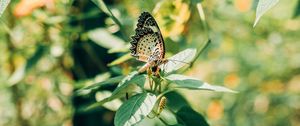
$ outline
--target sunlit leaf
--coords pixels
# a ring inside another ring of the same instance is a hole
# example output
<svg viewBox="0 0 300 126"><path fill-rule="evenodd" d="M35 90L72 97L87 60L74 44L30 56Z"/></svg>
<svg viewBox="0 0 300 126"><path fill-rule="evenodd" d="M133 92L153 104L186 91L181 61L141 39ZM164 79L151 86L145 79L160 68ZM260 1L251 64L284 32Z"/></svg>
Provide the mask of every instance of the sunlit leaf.
<svg viewBox="0 0 300 126"><path fill-rule="evenodd" d="M164 64L163 64L160 66L162 70L166 73L170 73L177 70L181 68L185 65L189 64L195 57L196 53L196 49L187 49L185 50L180 52L169 58L168 57L168 62Z"/></svg>
<svg viewBox="0 0 300 126"><path fill-rule="evenodd" d="M0 3L0 18L8 5L9 5L10 1L11 0L1 0Z"/></svg>
<svg viewBox="0 0 300 126"><path fill-rule="evenodd" d="M166 123L167 121L169 125L174 125L178 124L178 120L176 119L176 115L169 110L170 109L166 109L160 113L159 117L166 121Z"/></svg>
<svg viewBox="0 0 300 126"><path fill-rule="evenodd" d="M130 54L131 53L128 53L119 58L108 64L108 66L111 66L120 64L130 59L131 58L132 58Z"/></svg>
<svg viewBox="0 0 300 126"><path fill-rule="evenodd" d="M206 22L204 11L200 1L197 3L197 8L200 18L202 22Z"/></svg>
<svg viewBox="0 0 300 126"><path fill-rule="evenodd" d="M209 126L209 125L206 121L204 117L202 115L195 111L191 108L187 106L183 107L178 111L176 113L178 120L183 121L181 122L185 124L183 125L190 126Z"/></svg>
<svg viewBox="0 0 300 126"><path fill-rule="evenodd" d="M115 99L111 101L103 104L103 108L104 107L112 111L115 111L121 106L122 102L120 99ZM110 91L99 91L101 92L97 92L95 96L96 97L96 101L101 101L106 98L110 97L112 94Z"/></svg>
<svg viewBox="0 0 300 126"><path fill-rule="evenodd" d="M279 2L279 0L259 0L256 10L256 16L255 21L253 27L255 27L262 15L265 14L265 13Z"/></svg>
<svg viewBox="0 0 300 126"><path fill-rule="evenodd" d="M146 76L144 75L139 75L137 71L135 71L131 73L126 77L119 83L117 88L113 91L113 95L120 93L118 92L122 92L124 91L128 92L128 90L123 90L125 89L130 85L133 83L137 84L138 86L143 87L146 79Z"/></svg>
<svg viewBox="0 0 300 126"><path fill-rule="evenodd" d="M125 77L123 76L118 76L116 77L110 78L104 81L96 82L95 83L90 85L90 86L85 87L76 91L75 94L79 95L86 94L85 92L89 93L91 90L95 89L99 89L99 88L108 84L120 83L119 82Z"/></svg>
<svg viewBox="0 0 300 126"><path fill-rule="evenodd" d="M29 58L27 62L18 68L17 69L11 76L8 80L8 83L11 85L17 84L19 82L23 79L26 73L34 67L41 58L42 57L44 53L47 48L45 46L39 45L36 50L32 57Z"/></svg>
<svg viewBox="0 0 300 126"><path fill-rule="evenodd" d="M144 83L145 83L146 77L145 75L138 75L138 73L136 70L129 75L122 79L120 83L119 83L117 88L113 91L111 96L102 100L87 107L86 110L93 109L97 107L101 106L105 103L113 100L117 98L124 97L126 93L132 93L136 91L136 89L137 85L141 87L143 87Z"/></svg>
<svg viewBox="0 0 300 126"><path fill-rule="evenodd" d="M236 93L236 91L234 91L225 87L213 85L211 85L198 79L187 76L176 74L172 74L168 76L167 75L166 79L171 81L178 85L179 88L184 88L200 90L208 90L220 92L225 92Z"/></svg>
<svg viewBox="0 0 300 126"><path fill-rule="evenodd" d="M110 16L112 16L111 12L110 11L108 7L107 9L107 7L103 0L92 0L99 8L100 9L105 13Z"/></svg>
<svg viewBox="0 0 300 126"><path fill-rule="evenodd" d="M142 94L138 94L130 98L129 100L122 104L122 105L118 110L116 113L114 121L115 126L130 126L135 124L141 121L142 120L150 113L154 106L156 101L156 97L154 94L148 93L140 93Z"/></svg>
<svg viewBox="0 0 300 126"><path fill-rule="evenodd" d="M129 44L124 45L126 46L116 48L112 48L108 50L108 53L117 53L124 52L128 52L131 45Z"/></svg>
<svg viewBox="0 0 300 126"><path fill-rule="evenodd" d="M100 46L102 46L102 47L110 49L115 48L121 48L125 46L125 42L121 39L113 35L105 29L101 28L97 28L99 29L95 29L88 32L88 37L94 42Z"/></svg>

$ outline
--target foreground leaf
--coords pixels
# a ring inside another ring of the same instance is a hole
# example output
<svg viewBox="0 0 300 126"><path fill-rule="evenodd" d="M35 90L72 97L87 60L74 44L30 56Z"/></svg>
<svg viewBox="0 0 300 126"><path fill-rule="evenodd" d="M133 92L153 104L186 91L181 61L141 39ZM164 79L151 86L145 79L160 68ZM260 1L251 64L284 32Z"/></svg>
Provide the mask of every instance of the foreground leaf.
<svg viewBox="0 0 300 126"><path fill-rule="evenodd" d="M156 101L156 97L154 94L148 93L140 93L142 94L138 94L132 97L121 106L116 113L114 121L114 125L117 126L130 126L135 124L141 121L142 120L150 113L154 106Z"/></svg>
<svg viewBox="0 0 300 126"><path fill-rule="evenodd" d="M0 3L0 18L8 5L9 5L10 1L11 0L1 0Z"/></svg>
<svg viewBox="0 0 300 126"><path fill-rule="evenodd" d="M138 72L134 71L129 75L122 79L122 80L119 84L117 88L113 91L111 96L102 100L87 107L86 110L94 109L94 108L102 106L105 103L113 100L117 98L124 97L126 93L131 93L136 91L136 86L143 86L145 82L146 78L146 76L144 75L138 75ZM137 85L135 85L136 83Z"/></svg>
<svg viewBox="0 0 300 126"><path fill-rule="evenodd" d="M168 76L167 75L166 79L178 85L179 88L186 88L200 90L208 90L220 92L225 92L236 93L236 91L234 91L225 87L213 85L211 85L207 83L197 79L187 76L176 74L172 74Z"/></svg>
<svg viewBox="0 0 300 126"><path fill-rule="evenodd" d="M159 118L163 119L164 121L168 123L168 125L177 125L179 122L177 118L176 120L176 115L171 111L169 111L173 109L165 109L160 113Z"/></svg>
<svg viewBox="0 0 300 126"><path fill-rule="evenodd" d="M88 37L93 41L100 46L104 47L105 48L111 49L116 48L121 48L125 46L125 42L121 39L113 35L105 29L101 28L99 28L88 32Z"/></svg>
<svg viewBox="0 0 300 126"><path fill-rule="evenodd" d="M146 75L139 75L137 71L135 71L131 73L126 77L119 83L117 88L113 91L112 95L114 95L124 92L124 93L127 92L133 92L130 90L128 90L128 87L132 85L133 83L139 86L139 87L143 87L146 79Z"/></svg>
<svg viewBox="0 0 300 126"><path fill-rule="evenodd" d="M116 77L110 78L104 81L98 82L95 83L89 86L83 88L76 91L75 94L79 95L84 94L86 94L83 92L89 92L94 89L98 89L102 87L103 86L104 86L108 84L118 83L125 77L123 76L118 76Z"/></svg>
<svg viewBox="0 0 300 126"><path fill-rule="evenodd" d="M120 99L115 99L111 101L103 104L103 108L104 107L112 111L117 111L117 109L121 106L122 102ZM97 101L101 101L106 98L111 96L113 94L109 91L101 91L97 92L95 96L96 100Z"/></svg>
<svg viewBox="0 0 300 126"><path fill-rule="evenodd" d="M125 44L124 46L117 48L113 48L108 50L108 53L123 53L128 52L129 48L130 48L130 44L126 43L128 44Z"/></svg>
<svg viewBox="0 0 300 126"><path fill-rule="evenodd" d="M195 111L191 108L187 106L184 107L182 107L177 113L176 111L177 119L181 121L181 123L184 123L184 125L189 126L209 126L209 125L205 119L202 115Z"/></svg>
<svg viewBox="0 0 300 126"><path fill-rule="evenodd" d="M253 27L255 27L262 15L265 14L265 13L279 2L279 0L259 0L256 10L256 16L255 21Z"/></svg>
<svg viewBox="0 0 300 126"><path fill-rule="evenodd" d="M160 65L161 69L166 73L170 73L179 69L191 62L194 58L196 54L196 49L187 49L185 50L180 52L169 58L168 59L169 61L167 63Z"/></svg>

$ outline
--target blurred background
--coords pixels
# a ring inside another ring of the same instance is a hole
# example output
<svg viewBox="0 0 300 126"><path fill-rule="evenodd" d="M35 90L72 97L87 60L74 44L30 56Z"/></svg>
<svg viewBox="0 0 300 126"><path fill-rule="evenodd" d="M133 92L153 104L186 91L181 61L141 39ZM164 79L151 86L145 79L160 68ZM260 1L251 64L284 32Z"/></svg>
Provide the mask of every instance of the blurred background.
<svg viewBox="0 0 300 126"><path fill-rule="evenodd" d="M0 113L0 126L35 126L39 125L52 126L108 126L113 125L114 112L104 108L86 112L79 112L80 108L95 102L96 91L82 96L74 95L74 91L86 86L115 76L126 75L142 64L128 55L129 49L130 36L134 34L134 29L141 12L147 11L152 13L159 25L165 40L167 58L182 50L192 47L201 47L210 37L212 42L206 50L200 56L192 68L184 73L215 85L222 85L240 92L236 94L219 93L207 91L180 90L173 95L190 105L194 110L202 114L212 126L300 126L300 22L299 18L300 8L300 0L281 1L263 16L255 28L252 27L255 19L255 8L258 0L165 0L106 0L102 3L88 0L13 0L2 15L0 21ZM206 20L200 19L197 3L201 3ZM100 90L113 90L116 85L112 85Z"/></svg>

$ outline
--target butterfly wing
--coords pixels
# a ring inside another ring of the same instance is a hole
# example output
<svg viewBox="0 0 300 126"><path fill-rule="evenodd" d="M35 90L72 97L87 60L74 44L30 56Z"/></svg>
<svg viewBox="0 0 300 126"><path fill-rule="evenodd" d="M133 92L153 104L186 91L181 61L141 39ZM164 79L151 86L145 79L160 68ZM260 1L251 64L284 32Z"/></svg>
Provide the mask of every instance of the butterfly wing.
<svg viewBox="0 0 300 126"><path fill-rule="evenodd" d="M155 61L153 60L163 59L165 54L165 52L164 41L158 26L154 18L147 12L143 12L139 18L137 26L136 30L135 28L136 33L133 37L132 35L133 42L132 40L131 45L130 51L131 49L131 55L135 57L139 60L144 62Z"/></svg>

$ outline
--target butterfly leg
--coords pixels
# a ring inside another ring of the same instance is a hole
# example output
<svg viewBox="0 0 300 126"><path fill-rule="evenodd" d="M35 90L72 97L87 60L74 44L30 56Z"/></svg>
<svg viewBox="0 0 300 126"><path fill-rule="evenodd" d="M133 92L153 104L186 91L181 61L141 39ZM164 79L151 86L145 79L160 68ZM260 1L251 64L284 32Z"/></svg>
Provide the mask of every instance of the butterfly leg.
<svg viewBox="0 0 300 126"><path fill-rule="evenodd" d="M160 71L160 67L158 65L155 70L154 68L155 72L154 70L154 76L158 77L159 79L160 75L159 73Z"/></svg>
<svg viewBox="0 0 300 126"><path fill-rule="evenodd" d="M141 73L147 70L151 65L151 63L147 63L139 69L138 72Z"/></svg>

